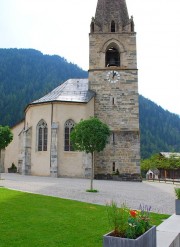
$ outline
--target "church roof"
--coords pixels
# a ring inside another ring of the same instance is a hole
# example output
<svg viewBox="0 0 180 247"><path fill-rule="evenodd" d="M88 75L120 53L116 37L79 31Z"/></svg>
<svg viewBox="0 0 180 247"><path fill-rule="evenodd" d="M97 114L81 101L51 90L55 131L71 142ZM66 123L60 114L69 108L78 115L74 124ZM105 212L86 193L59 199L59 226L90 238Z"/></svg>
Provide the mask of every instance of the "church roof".
<svg viewBox="0 0 180 247"><path fill-rule="evenodd" d="M123 26L125 26L127 25L129 21L129 17L126 2L126 0L98 0L98 2L95 17L95 22L100 25L101 25L105 22L109 23L113 20L118 23L119 23Z"/></svg>
<svg viewBox="0 0 180 247"><path fill-rule="evenodd" d="M175 153L171 152L160 152L160 155L164 156L165 158L169 158L173 156L173 157L177 158L180 157L180 153L177 153L173 152Z"/></svg>
<svg viewBox="0 0 180 247"><path fill-rule="evenodd" d="M70 79L68 80L59 86L49 93L38 100L35 101L30 104L34 104L50 102L73 102L86 103L90 101L95 95L96 94L92 91L88 89L88 79Z"/></svg>

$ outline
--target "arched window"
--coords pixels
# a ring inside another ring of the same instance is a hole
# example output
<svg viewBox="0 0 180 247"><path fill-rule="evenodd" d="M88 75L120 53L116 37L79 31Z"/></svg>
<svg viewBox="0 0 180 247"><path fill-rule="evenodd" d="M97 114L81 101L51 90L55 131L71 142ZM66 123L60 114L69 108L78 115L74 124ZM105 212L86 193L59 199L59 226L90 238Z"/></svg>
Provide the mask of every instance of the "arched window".
<svg viewBox="0 0 180 247"><path fill-rule="evenodd" d="M111 23L111 32L115 32L116 31L115 28L115 22L113 20Z"/></svg>
<svg viewBox="0 0 180 247"><path fill-rule="evenodd" d="M94 22L91 22L91 33L94 33Z"/></svg>
<svg viewBox="0 0 180 247"><path fill-rule="evenodd" d="M38 151L47 151L47 139L48 141L47 137L48 133L47 123L43 120L42 120L38 123L37 128L37 143Z"/></svg>
<svg viewBox="0 0 180 247"><path fill-rule="evenodd" d="M134 32L134 25L133 16L131 16L131 32Z"/></svg>
<svg viewBox="0 0 180 247"><path fill-rule="evenodd" d="M74 151L73 148L73 147L70 141L70 134L73 129L75 125L75 122L72 120L67 120L65 124L65 131L64 146L64 150L67 151Z"/></svg>
<svg viewBox="0 0 180 247"><path fill-rule="evenodd" d="M111 46L107 49L106 54L106 62L105 66L107 67L114 66L120 66L120 54L117 48L113 46Z"/></svg>

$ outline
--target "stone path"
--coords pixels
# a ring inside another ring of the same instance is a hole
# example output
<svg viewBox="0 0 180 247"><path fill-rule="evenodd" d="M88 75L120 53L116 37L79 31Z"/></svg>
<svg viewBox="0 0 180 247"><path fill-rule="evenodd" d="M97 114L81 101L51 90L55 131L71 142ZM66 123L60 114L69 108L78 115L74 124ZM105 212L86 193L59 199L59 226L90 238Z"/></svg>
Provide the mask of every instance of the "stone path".
<svg viewBox="0 0 180 247"><path fill-rule="evenodd" d="M40 194L53 196L57 197L70 199L104 205L112 200L116 201L120 205L125 202L130 208L138 209L140 204L145 205L151 206L153 212L162 213L173 214L175 207L175 200L174 187L177 185L154 182L144 182L140 183L136 182L124 182L112 181L94 180L94 188L98 190L98 193L89 193L85 190L90 188L90 180L86 179L62 178L40 177L32 176L25 176L17 174L1 174L2 180L0 180L0 186L4 186L4 187L17 190L30 192Z"/></svg>

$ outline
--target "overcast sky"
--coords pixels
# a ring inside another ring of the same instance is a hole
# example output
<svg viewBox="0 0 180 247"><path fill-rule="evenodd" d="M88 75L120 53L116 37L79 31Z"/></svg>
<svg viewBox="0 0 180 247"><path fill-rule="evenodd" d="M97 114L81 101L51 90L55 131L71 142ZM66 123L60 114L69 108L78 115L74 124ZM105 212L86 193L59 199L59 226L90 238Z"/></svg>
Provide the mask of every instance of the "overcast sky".
<svg viewBox="0 0 180 247"><path fill-rule="evenodd" d="M40 51L45 54L54 54L59 55L76 64L82 68L88 70L89 56L89 38L88 36L91 17L95 15L97 0L4 0L0 0L0 48L33 48ZM167 110L180 115L180 0L126 0L129 13L129 16L134 15L135 29L137 33L137 51L139 75L139 93L153 101Z"/></svg>

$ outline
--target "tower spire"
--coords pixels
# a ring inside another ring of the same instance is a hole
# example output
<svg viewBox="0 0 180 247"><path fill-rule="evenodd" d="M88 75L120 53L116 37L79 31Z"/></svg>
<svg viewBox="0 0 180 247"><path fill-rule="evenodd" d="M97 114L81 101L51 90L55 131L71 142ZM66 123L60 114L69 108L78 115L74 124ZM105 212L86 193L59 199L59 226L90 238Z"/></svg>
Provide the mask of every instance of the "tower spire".
<svg viewBox="0 0 180 247"><path fill-rule="evenodd" d="M126 1L127 0L98 0L95 17L95 23L100 29L98 30L105 31L107 30L106 25L110 24L113 20L115 22L118 27L119 25L119 30L123 30L130 22L127 8Z"/></svg>

